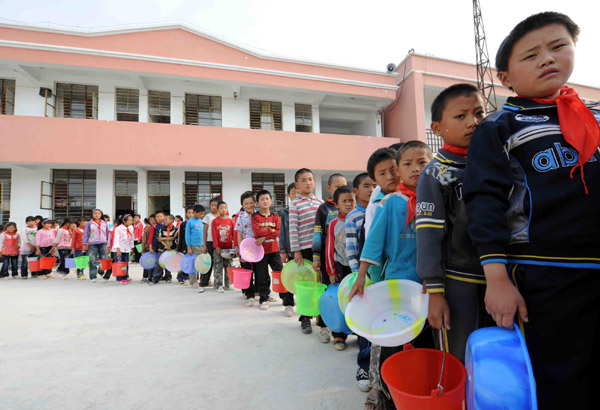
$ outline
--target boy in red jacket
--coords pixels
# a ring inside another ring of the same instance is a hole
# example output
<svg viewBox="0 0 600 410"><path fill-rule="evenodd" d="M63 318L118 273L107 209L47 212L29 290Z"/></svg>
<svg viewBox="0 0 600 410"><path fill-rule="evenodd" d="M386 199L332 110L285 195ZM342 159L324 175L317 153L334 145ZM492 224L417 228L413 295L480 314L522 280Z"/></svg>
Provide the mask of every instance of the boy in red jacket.
<svg viewBox="0 0 600 410"><path fill-rule="evenodd" d="M215 279L214 287L220 293L224 293L224 289L230 289L228 274L225 275L225 288L223 286L223 274L224 268L228 268L231 260L222 258L221 253L224 250L233 249L233 239L234 225L232 219L228 217L228 206L223 200L217 204L218 217L213 220L211 228L214 249L213 256L213 268Z"/></svg>

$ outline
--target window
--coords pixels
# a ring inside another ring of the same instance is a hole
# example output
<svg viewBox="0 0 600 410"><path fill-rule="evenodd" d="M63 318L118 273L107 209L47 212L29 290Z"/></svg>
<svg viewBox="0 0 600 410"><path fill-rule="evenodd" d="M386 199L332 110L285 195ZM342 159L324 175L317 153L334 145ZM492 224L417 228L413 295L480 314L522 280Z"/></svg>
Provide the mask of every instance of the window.
<svg viewBox="0 0 600 410"><path fill-rule="evenodd" d="M218 96L211 96L191 94L185 94L185 106L184 110L185 114L185 119L184 124L189 125L216 126L222 126L222 99Z"/></svg>
<svg viewBox="0 0 600 410"><path fill-rule="evenodd" d="M10 220L10 207L11 185L11 169L0 169L0 223L4 225Z"/></svg>
<svg viewBox="0 0 600 410"><path fill-rule="evenodd" d="M55 169L53 172L53 218L58 219L82 217L81 216L89 217L96 204L96 170L73 170Z"/></svg>
<svg viewBox="0 0 600 410"><path fill-rule="evenodd" d="M171 99L170 92L164 91L149 91L148 96L148 102L149 118L151 123L170 123L170 111Z"/></svg>
<svg viewBox="0 0 600 410"><path fill-rule="evenodd" d="M139 122L139 89L116 88L116 121L126 121Z"/></svg>
<svg viewBox="0 0 600 410"><path fill-rule="evenodd" d="M148 177L147 175L148 185L148 196L170 196L170 171L148 171Z"/></svg>
<svg viewBox="0 0 600 410"><path fill-rule="evenodd" d="M0 79L0 115L14 115L15 89L15 80L4 79Z"/></svg>
<svg viewBox="0 0 600 410"><path fill-rule="evenodd" d="M271 209L276 212L281 212L285 206L286 188L285 177L283 173L252 173L251 177L252 185L252 191L255 193L264 189L269 191L272 195L272 202Z"/></svg>
<svg viewBox="0 0 600 410"><path fill-rule="evenodd" d="M117 215L119 214L118 210L137 212L138 206L137 196L138 190L138 175L136 171L126 171L114 170L114 192L116 203L115 209L117 210Z"/></svg>
<svg viewBox="0 0 600 410"><path fill-rule="evenodd" d="M55 100L56 105L55 117L94 119L98 119L98 86L71 84L57 83L56 99Z"/></svg>
<svg viewBox="0 0 600 410"><path fill-rule="evenodd" d="M295 104L295 128L296 132L312 132L312 106L309 104Z"/></svg>
<svg viewBox="0 0 600 410"><path fill-rule="evenodd" d="M257 129L282 131L282 106L281 102L275 102L254 100L250 100L250 129Z"/></svg>
<svg viewBox="0 0 600 410"><path fill-rule="evenodd" d="M205 206L208 209L210 199L218 197L222 197L222 191L223 187L222 180L222 173L218 172L185 172L184 197L185 206L192 206L198 204Z"/></svg>

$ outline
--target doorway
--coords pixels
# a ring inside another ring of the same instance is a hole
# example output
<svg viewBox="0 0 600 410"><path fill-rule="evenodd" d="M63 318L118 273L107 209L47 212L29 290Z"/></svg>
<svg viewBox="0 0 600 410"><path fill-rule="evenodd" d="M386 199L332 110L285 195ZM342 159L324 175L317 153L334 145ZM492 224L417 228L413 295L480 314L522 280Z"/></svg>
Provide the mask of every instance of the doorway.
<svg viewBox="0 0 600 410"><path fill-rule="evenodd" d="M115 196L115 216L118 217L121 215L129 214L132 215L135 213L134 206L134 200L133 196Z"/></svg>
<svg viewBox="0 0 600 410"><path fill-rule="evenodd" d="M158 211L162 211L166 214L170 214L170 196L148 196L148 215L152 214Z"/></svg>

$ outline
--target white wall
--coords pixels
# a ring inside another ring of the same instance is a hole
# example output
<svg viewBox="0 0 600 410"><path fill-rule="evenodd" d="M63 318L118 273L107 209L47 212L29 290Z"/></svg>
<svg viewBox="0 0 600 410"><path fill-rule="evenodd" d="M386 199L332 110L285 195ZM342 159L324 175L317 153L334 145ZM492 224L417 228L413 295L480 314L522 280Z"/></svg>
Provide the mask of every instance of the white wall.
<svg viewBox="0 0 600 410"><path fill-rule="evenodd" d="M98 166L96 169L96 207L102 210L104 214L110 215L112 219L115 217L114 213L115 209L114 188L114 170L115 168L107 166Z"/></svg>
<svg viewBox="0 0 600 410"><path fill-rule="evenodd" d="M98 114L98 119L101 120L113 121L116 119L115 94L115 87L104 87L100 86L99 89Z"/></svg>
<svg viewBox="0 0 600 410"><path fill-rule="evenodd" d="M222 169L223 179L223 200L228 203L228 207L231 213L237 212L240 208L240 195L246 191L251 190L251 172L246 170L242 171L241 169Z"/></svg>
<svg viewBox="0 0 600 410"><path fill-rule="evenodd" d="M138 176L138 207L137 211L142 217L146 217L150 214L148 212L147 183L147 174L146 170L140 169L136 169Z"/></svg>
<svg viewBox="0 0 600 410"><path fill-rule="evenodd" d="M39 215L46 217L51 217L51 210L40 210L41 181L51 182L51 171L50 166L46 165L42 166L9 166L12 170L11 179L11 201L10 220L16 222L18 227L21 228L25 226L25 217Z"/></svg>
<svg viewBox="0 0 600 410"><path fill-rule="evenodd" d="M171 94L171 124L183 124L183 104L184 98L183 96Z"/></svg>
<svg viewBox="0 0 600 410"><path fill-rule="evenodd" d="M287 104L282 104L282 113L283 131L290 131L295 132L295 108L294 104L289 105Z"/></svg>
<svg viewBox="0 0 600 410"><path fill-rule="evenodd" d="M238 97L237 101L232 98L222 98L222 127L249 129L250 127L249 100Z"/></svg>
<svg viewBox="0 0 600 410"><path fill-rule="evenodd" d="M34 116L44 116L45 98L39 95L39 86L32 85L18 86L22 82L17 82L15 93L15 115ZM53 115L50 110L48 115Z"/></svg>
<svg viewBox="0 0 600 410"><path fill-rule="evenodd" d="M170 168L170 208L171 214L176 215L184 215L185 211L183 200L183 189L182 184L185 179L185 170L182 168Z"/></svg>

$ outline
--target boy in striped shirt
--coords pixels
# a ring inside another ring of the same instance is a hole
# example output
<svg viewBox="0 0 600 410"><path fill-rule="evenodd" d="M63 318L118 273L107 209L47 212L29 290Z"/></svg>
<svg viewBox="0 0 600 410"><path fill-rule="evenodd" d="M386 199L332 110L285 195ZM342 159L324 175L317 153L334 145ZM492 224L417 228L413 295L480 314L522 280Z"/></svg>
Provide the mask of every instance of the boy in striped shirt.
<svg viewBox="0 0 600 410"><path fill-rule="evenodd" d="M303 263L303 259L307 259L312 262L312 247L314 226L316 213L318 208L323 202L313 194L315 183L314 175L312 171L306 168L302 168L295 173L295 183L300 192L299 196L289 205L289 226L290 248L294 255L294 260L300 267ZM312 329L310 321L310 317L300 316L301 328L303 333L308 334L312 333Z"/></svg>

